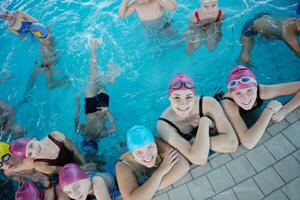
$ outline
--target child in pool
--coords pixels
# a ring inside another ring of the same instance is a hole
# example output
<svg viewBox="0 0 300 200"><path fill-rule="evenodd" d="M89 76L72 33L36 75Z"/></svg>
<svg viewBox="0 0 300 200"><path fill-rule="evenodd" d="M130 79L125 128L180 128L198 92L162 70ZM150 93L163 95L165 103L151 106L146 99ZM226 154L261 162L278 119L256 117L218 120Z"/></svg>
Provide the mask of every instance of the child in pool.
<svg viewBox="0 0 300 200"><path fill-rule="evenodd" d="M31 24L34 23L38 23L39 21L33 17L22 11L10 12L6 10L2 9L0 12L0 19L5 19L8 23L7 25L9 30L19 37L24 38L26 34L31 32L30 29Z"/></svg>
<svg viewBox="0 0 300 200"><path fill-rule="evenodd" d="M167 31L167 30L170 26L170 22L168 22L168 20L164 18L164 11L166 10L171 11L175 11L177 6L175 0L136 0L132 1L128 0L123 0L119 9L119 15L121 18L125 18L129 16L135 12L137 12L139 19L144 22L145 25L150 27L155 27L160 30L164 30Z"/></svg>
<svg viewBox="0 0 300 200"><path fill-rule="evenodd" d="M266 38L271 39L276 39L283 40L294 52L299 58L300 54L300 46L297 40L298 35L299 37L300 30L297 25L297 20L294 18L286 18L278 19L267 13L259 13L253 18L247 21L244 25L242 29L242 33L241 38L242 49L239 57L237 62L241 64L249 64L251 57L251 53L253 46L255 36L259 34Z"/></svg>
<svg viewBox="0 0 300 200"><path fill-rule="evenodd" d="M77 162L78 163L83 164L85 163L85 159L80 153L76 146L64 135L58 131L54 131L47 136L41 140L37 140L34 138L21 138L16 140L14 146L12 146L15 155L24 158L29 158L33 159L34 169L41 172L45 174L54 174L58 172L65 164Z"/></svg>
<svg viewBox="0 0 300 200"><path fill-rule="evenodd" d="M165 188L174 183L184 176L189 171L190 167L188 161L175 149L160 139L155 139L152 133L146 127L139 125L135 125L127 131L127 146L129 151L125 153L121 156L116 164L116 171L119 188L122 196L124 200L129 200L133 199L144 200L152 199L157 190Z"/></svg>
<svg viewBox="0 0 300 200"><path fill-rule="evenodd" d="M44 184L45 187L49 186L49 180L48 176L42 173L35 170L34 169L33 159L23 158L21 158L17 156L15 156L13 151L10 146L14 145L13 143L10 145L4 142L0 142L0 169L2 169L5 175L19 182L21 182L26 179L30 179L37 182L39 181Z"/></svg>
<svg viewBox="0 0 300 200"><path fill-rule="evenodd" d="M90 72L87 89L85 97L85 109L86 121L84 124L80 124L80 96L77 94L76 103L75 126L76 133L80 133L85 138L81 145L84 151L88 154L97 154L98 148L97 141L102 138L112 134L112 133L116 132L116 128L113 115L109 110L109 96L105 88L105 85L114 83L116 78L120 74L120 70L116 68L116 66L112 64L109 65L109 71L107 72L98 74L96 55L96 47L101 43L94 38L91 42L92 48L92 52L90 62ZM109 124L109 128L105 125L108 120Z"/></svg>
<svg viewBox="0 0 300 200"><path fill-rule="evenodd" d="M221 38L221 22L223 19L223 12L219 9L218 4L218 0L201 0L200 2L201 6L200 9L196 10L193 14L191 18L191 24L189 27L188 31L184 36L184 38L188 37L186 48L186 53L190 55L194 51L201 45L202 40L205 40L208 50L211 51L215 49L217 45Z"/></svg>
<svg viewBox="0 0 300 200"><path fill-rule="evenodd" d="M231 72L228 78L228 91L222 96L222 104L228 118L232 124L235 130L241 144L245 146L248 150L254 148L263 135L270 121L279 122L284 119L287 115L295 109L300 106L300 81L296 82L283 83L270 85L258 84L255 75L246 66L236 66ZM287 96L290 95L294 95L287 103L283 105L278 101L272 99L282 96ZM266 107L262 107L264 100L271 100ZM246 123L253 120L253 116L255 117L255 121L250 124ZM260 110L263 111L255 116L253 115Z"/></svg>
<svg viewBox="0 0 300 200"><path fill-rule="evenodd" d="M114 177L108 173L101 173L96 171L90 172L86 172L81 169L78 165L72 163L64 166L59 172L59 184L61 188L65 193L67 195L71 198L77 200L93 199L100 200L109 200L114 199L117 188Z"/></svg>

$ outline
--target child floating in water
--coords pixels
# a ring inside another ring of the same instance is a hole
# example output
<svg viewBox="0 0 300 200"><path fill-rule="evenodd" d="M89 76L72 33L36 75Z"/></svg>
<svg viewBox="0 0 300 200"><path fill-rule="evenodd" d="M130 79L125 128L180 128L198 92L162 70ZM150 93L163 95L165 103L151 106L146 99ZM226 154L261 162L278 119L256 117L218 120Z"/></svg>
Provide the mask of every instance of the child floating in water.
<svg viewBox="0 0 300 200"><path fill-rule="evenodd" d="M154 27L158 28L160 30L165 30L169 28L170 26L170 22L168 22L168 20L164 18L164 12L165 10L172 11L176 10L176 4L175 0L136 0L132 1L128 0L123 0L119 9L119 16L123 18L125 18L129 16L135 12L137 12L139 19L144 22L146 26L149 26L149 28Z"/></svg>
<svg viewBox="0 0 300 200"><path fill-rule="evenodd" d="M188 37L186 48L186 53L190 55L194 51L201 45L202 40L205 40L205 42L209 51L214 50L217 46L217 44L221 38L221 22L223 18L223 12L218 7L218 0L200 0L201 5L200 9L196 10L193 14L191 18L192 22L187 33L184 36L184 38Z"/></svg>
<svg viewBox="0 0 300 200"><path fill-rule="evenodd" d="M109 111L109 96L105 89L105 85L114 83L116 78L121 72L113 64L109 65L109 71L107 72L98 74L98 70L96 66L97 62L96 57L96 50L97 46L100 42L93 38L92 42L92 51L90 65L90 73L88 82L88 86L85 97L85 107L86 123L80 125L79 113L80 115L80 99L78 94L77 99L75 122L75 128L76 132L82 134L84 138L81 144L83 150L88 154L93 154L97 155L98 147L97 141L101 138L105 137L112 134L117 131L116 130L113 114ZM109 128L105 125L108 120L109 124Z"/></svg>
<svg viewBox="0 0 300 200"><path fill-rule="evenodd" d="M249 20L244 24L241 37L242 49L240 56L237 63L244 64L249 64L251 57L251 53L253 46L255 36L259 34L266 38L271 39L276 39L283 40L294 52L299 58L300 54L300 46L297 40L297 36L299 35L300 29L299 30L296 24L297 19L293 18L289 18L279 19L274 17L267 13L259 13L253 18Z"/></svg>

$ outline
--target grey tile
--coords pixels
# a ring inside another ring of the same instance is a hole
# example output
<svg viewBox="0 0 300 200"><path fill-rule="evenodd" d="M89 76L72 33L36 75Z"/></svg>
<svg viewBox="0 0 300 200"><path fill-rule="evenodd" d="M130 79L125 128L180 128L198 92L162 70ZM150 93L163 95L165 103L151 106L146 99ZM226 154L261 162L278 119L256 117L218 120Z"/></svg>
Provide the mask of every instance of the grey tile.
<svg viewBox="0 0 300 200"><path fill-rule="evenodd" d="M300 182L300 177L299 177L282 188L283 192L292 200L299 200L300 194L300 188L299 190Z"/></svg>
<svg viewBox="0 0 300 200"><path fill-rule="evenodd" d="M169 198L167 194L166 193L161 195L160 195L152 199L155 200L169 200Z"/></svg>
<svg viewBox="0 0 300 200"><path fill-rule="evenodd" d="M299 148L300 148L300 121L297 121L285 130L283 132L289 139L293 144Z"/></svg>
<svg viewBox="0 0 300 200"><path fill-rule="evenodd" d="M284 120L280 121L282 122L276 123L275 123L267 128L267 130L271 135L275 135L283 130L289 126L289 123Z"/></svg>
<svg viewBox="0 0 300 200"><path fill-rule="evenodd" d="M252 179L249 179L241 183L234 187L233 188L233 189L239 200L259 200L263 198L264 196L259 189L255 183Z"/></svg>
<svg viewBox="0 0 300 200"><path fill-rule="evenodd" d="M252 165L256 170L256 171L260 171L275 163L276 161L268 151L263 145L260 145L245 154L248 159Z"/></svg>
<svg viewBox="0 0 300 200"><path fill-rule="evenodd" d="M209 170L210 172L212 168L210 167L209 163L206 163L206 164L202 166L198 166L193 169L190 171L192 175L193 178L196 178L205 174L209 172Z"/></svg>
<svg viewBox="0 0 300 200"><path fill-rule="evenodd" d="M300 162L300 149L299 149L293 154L296 159Z"/></svg>
<svg viewBox="0 0 300 200"><path fill-rule="evenodd" d="M192 200L192 197L186 185L183 185L179 187L169 191L168 193L170 200L180 200L184 199L188 200Z"/></svg>
<svg viewBox="0 0 300 200"><path fill-rule="evenodd" d="M288 182L297 177L300 175L300 165L296 159L291 155L290 155L274 165L274 167L276 170L285 181ZM300 189L300 186L299 187Z"/></svg>
<svg viewBox="0 0 300 200"><path fill-rule="evenodd" d="M234 193L231 189L225 191L221 193L220 193L216 196L213 198L211 199L216 200L230 200L228 199L233 200L238 200Z"/></svg>
<svg viewBox="0 0 300 200"><path fill-rule="evenodd" d="M286 116L286 120L290 123L293 123L299 119L300 119L300 108L299 108L295 110L291 113L290 113Z"/></svg>
<svg viewBox="0 0 300 200"><path fill-rule="evenodd" d="M187 185L192 195L193 199L202 200L202 199L206 199L214 195L215 193L207 179L206 176L203 176L198 178L193 181L189 182Z"/></svg>
<svg viewBox="0 0 300 200"><path fill-rule="evenodd" d="M269 149L269 150L276 159L278 160L284 157L296 149L295 148L281 133L279 134L278 134L263 144Z"/></svg>
<svg viewBox="0 0 300 200"><path fill-rule="evenodd" d="M285 184L284 182L272 167L269 168L263 171L254 177L255 180L258 185L264 194L267 195L278 188Z"/></svg>
<svg viewBox="0 0 300 200"><path fill-rule="evenodd" d="M186 176L184 176L179 180L175 183L172 185L175 187L177 187L192 180L192 176L191 176L190 172L189 172L184 175Z"/></svg>
<svg viewBox="0 0 300 200"><path fill-rule="evenodd" d="M242 155L246 152L248 151L243 145L239 145L239 147L237 151L233 153L231 153L231 156L234 158L236 158Z"/></svg>
<svg viewBox="0 0 300 200"><path fill-rule="evenodd" d="M210 161L210 163L213 168L216 168L231 160L231 158L229 154L220 154L220 155L214 158Z"/></svg>
<svg viewBox="0 0 300 200"><path fill-rule="evenodd" d="M235 183L225 166L223 166L207 174L208 180L209 178L210 183L212 183L212 186L217 193L227 189L228 188L235 184Z"/></svg>
<svg viewBox="0 0 300 200"><path fill-rule="evenodd" d="M155 195L156 196L157 196L170 190L173 188L172 185L169 186L163 189L157 191Z"/></svg>
<svg viewBox="0 0 300 200"><path fill-rule="evenodd" d="M272 137L266 130L263 135L257 144L258 145L262 144L263 143Z"/></svg>
<svg viewBox="0 0 300 200"><path fill-rule="evenodd" d="M226 165L231 174L236 182L238 183L242 181L255 174L255 170L252 167L247 159L243 156L237 158Z"/></svg>
<svg viewBox="0 0 300 200"><path fill-rule="evenodd" d="M289 200L286 196L281 190L278 190L272 193L267 197L263 200Z"/></svg>

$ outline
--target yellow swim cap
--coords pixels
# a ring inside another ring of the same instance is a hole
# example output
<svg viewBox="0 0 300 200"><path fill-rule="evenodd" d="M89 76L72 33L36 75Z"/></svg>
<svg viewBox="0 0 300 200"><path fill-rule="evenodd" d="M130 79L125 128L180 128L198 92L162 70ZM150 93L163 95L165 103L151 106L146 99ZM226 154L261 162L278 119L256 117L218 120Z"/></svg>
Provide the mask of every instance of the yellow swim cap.
<svg viewBox="0 0 300 200"><path fill-rule="evenodd" d="M5 154L9 153L9 144L8 144L4 142L0 142L0 158L2 158Z"/></svg>
<svg viewBox="0 0 300 200"><path fill-rule="evenodd" d="M41 38L42 37L42 33L38 31L35 31L34 34L36 37Z"/></svg>

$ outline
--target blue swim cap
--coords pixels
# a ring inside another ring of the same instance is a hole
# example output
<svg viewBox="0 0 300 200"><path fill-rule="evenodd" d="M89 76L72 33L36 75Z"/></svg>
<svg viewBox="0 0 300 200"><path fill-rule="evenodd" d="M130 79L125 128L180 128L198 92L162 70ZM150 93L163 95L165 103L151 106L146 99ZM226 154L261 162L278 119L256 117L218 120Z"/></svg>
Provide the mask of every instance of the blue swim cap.
<svg viewBox="0 0 300 200"><path fill-rule="evenodd" d="M34 36L40 38L44 39L45 38L48 36L48 31L47 27L40 23L33 23L30 28L31 31Z"/></svg>
<svg viewBox="0 0 300 200"><path fill-rule="evenodd" d="M151 133L149 129L148 130L145 126L139 125L134 125L134 126L130 128L127 132L127 146L130 152L134 151L139 148L146 146L155 141L153 134Z"/></svg>

